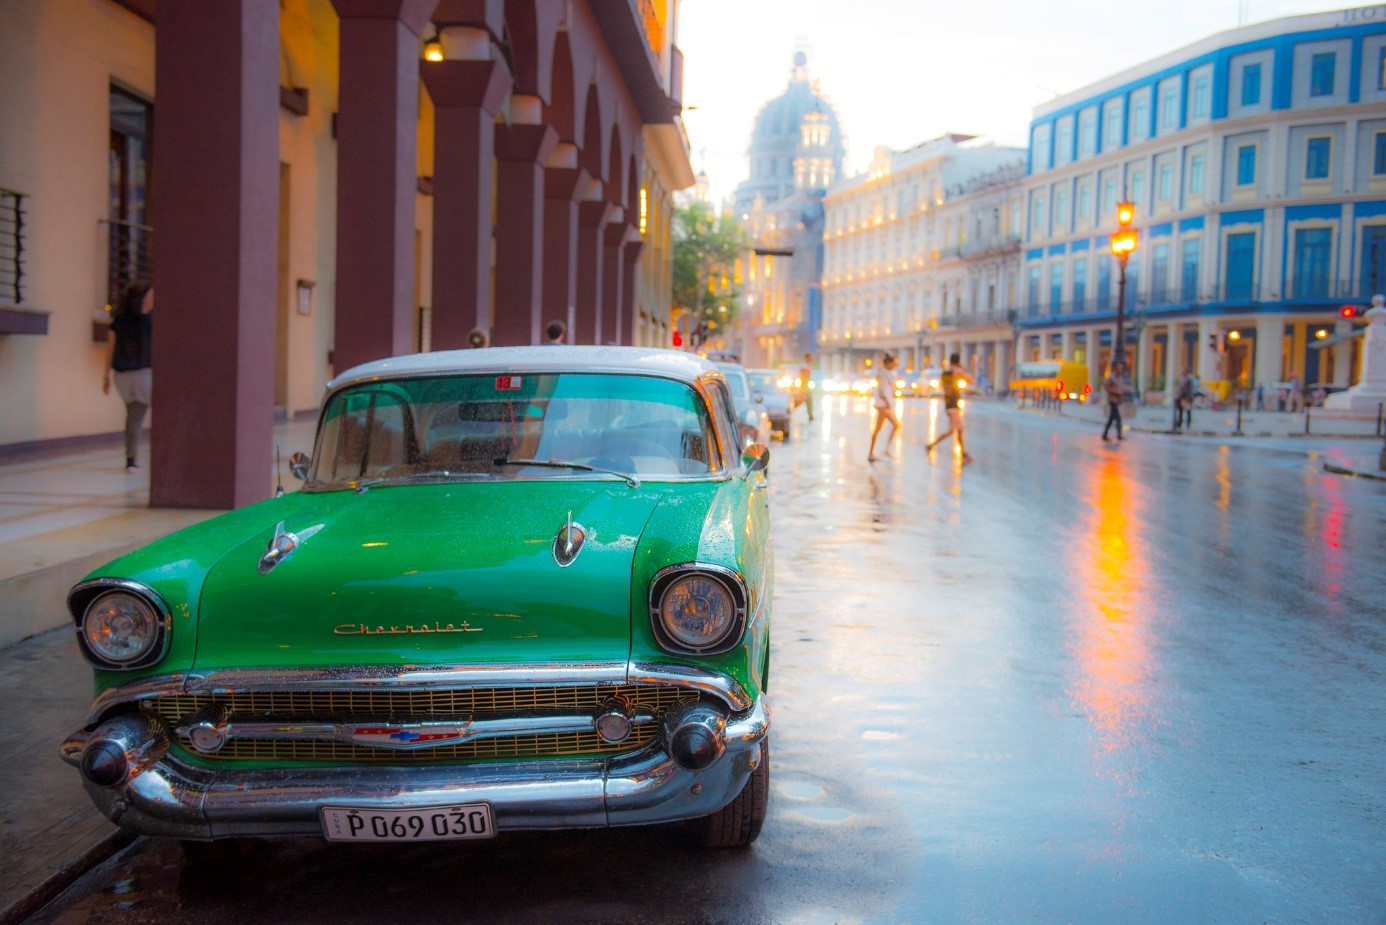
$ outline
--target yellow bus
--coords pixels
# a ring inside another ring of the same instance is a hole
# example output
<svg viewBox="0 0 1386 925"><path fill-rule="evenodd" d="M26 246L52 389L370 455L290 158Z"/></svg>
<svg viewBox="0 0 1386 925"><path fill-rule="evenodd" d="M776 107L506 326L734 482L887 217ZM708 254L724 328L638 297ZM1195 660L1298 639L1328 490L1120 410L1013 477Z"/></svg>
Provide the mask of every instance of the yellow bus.
<svg viewBox="0 0 1386 925"><path fill-rule="evenodd" d="M1043 394L1065 400L1086 402L1091 392L1086 364L1065 360L1019 362L1013 369L1008 388L1012 394L1030 392Z"/></svg>

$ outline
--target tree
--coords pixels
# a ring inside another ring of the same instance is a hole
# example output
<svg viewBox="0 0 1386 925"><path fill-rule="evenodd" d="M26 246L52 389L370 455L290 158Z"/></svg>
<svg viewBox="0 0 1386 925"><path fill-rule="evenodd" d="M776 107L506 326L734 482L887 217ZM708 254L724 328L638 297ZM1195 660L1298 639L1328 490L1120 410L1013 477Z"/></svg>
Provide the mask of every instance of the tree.
<svg viewBox="0 0 1386 925"><path fill-rule="evenodd" d="M698 341L702 332L719 330L735 320L740 293L736 270L737 262L748 250L748 237L744 228L728 213L716 214L706 202L696 201L676 210L673 237L672 299L674 307L693 316L696 323L692 333Z"/></svg>

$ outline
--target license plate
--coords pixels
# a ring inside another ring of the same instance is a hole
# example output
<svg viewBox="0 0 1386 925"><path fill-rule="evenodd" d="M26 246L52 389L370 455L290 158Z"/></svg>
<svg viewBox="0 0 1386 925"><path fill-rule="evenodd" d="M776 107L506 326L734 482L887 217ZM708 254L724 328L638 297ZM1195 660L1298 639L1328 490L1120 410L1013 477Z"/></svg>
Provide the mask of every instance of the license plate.
<svg viewBox="0 0 1386 925"><path fill-rule="evenodd" d="M325 838L332 841L424 841L491 838L495 833L490 805L486 803L415 807L407 809L387 809L344 807L321 807L320 814Z"/></svg>

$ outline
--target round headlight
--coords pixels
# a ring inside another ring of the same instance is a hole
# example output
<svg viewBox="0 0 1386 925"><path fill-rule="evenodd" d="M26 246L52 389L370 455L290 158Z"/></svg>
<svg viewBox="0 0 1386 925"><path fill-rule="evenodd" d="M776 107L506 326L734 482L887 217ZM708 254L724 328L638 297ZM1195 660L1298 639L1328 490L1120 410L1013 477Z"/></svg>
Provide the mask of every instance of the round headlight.
<svg viewBox="0 0 1386 925"><path fill-rule="evenodd" d="M99 595L88 605L82 620L81 630L84 641L96 657L120 665L125 665L147 656L159 642L161 634L160 615L149 602L130 592L116 590Z"/></svg>
<svg viewBox="0 0 1386 925"><path fill-rule="evenodd" d="M658 614L662 627L675 642L692 649L699 650L713 647L723 640L736 621L737 607L731 593L724 583L708 575L695 574L675 580L664 592L659 603Z"/></svg>

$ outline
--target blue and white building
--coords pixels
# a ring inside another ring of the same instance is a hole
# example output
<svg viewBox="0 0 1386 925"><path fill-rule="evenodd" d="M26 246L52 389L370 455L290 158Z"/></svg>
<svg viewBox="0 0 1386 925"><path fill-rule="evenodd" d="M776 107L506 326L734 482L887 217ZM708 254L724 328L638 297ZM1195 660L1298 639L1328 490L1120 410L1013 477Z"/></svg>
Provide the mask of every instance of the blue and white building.
<svg viewBox="0 0 1386 925"><path fill-rule="evenodd" d="M1113 352L1119 270L1108 249L1119 200L1133 200L1141 242L1128 267L1126 298L1127 349L1140 391L1158 394L1187 367L1207 382L1243 390L1299 377L1303 383L1350 382L1360 341L1334 336L1338 309L1346 303L1365 307L1386 285L1386 4L1275 20L1223 32L1038 107L1031 123L1020 305L1014 323L1020 359L1061 356L1087 362L1095 384Z"/></svg>

